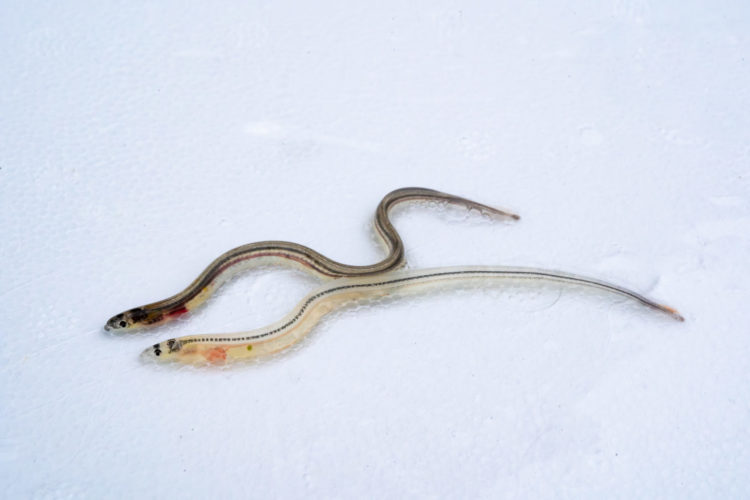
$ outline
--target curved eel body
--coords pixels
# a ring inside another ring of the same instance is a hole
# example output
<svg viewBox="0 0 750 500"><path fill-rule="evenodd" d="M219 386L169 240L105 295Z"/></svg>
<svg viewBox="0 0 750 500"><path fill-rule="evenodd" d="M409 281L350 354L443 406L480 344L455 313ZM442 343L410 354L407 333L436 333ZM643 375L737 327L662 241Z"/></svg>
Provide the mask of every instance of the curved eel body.
<svg viewBox="0 0 750 500"><path fill-rule="evenodd" d="M361 266L346 265L333 260L303 245L282 241L266 241L247 244L228 251L217 258L184 290L167 299L131 309L110 318L105 325L106 330L128 330L162 324L195 309L205 302L214 292L235 275L247 269L270 264L297 267L324 279L377 275L404 266L404 244L390 220L390 209L401 203L414 200L435 201L463 205L468 209L475 209L486 215L517 220L518 215L491 207L465 198L425 188L401 188L387 194L377 207L374 224L378 236L388 251L387 257L376 264Z"/></svg>
<svg viewBox="0 0 750 500"><path fill-rule="evenodd" d="M422 291L448 283L464 283L473 281L522 280L548 280L597 288L625 296L653 309L667 314L676 320L683 321L683 317L674 309L656 302L631 290L595 279L562 272L530 268L510 267L466 266L389 273L385 275L338 279L323 285L309 294L283 319L266 327L250 331L231 334L195 335L172 339L154 345L143 352L142 357L157 361L169 361L190 364L222 364L239 360L270 355L286 348L302 339L327 313L353 302L384 297L401 296Z"/></svg>

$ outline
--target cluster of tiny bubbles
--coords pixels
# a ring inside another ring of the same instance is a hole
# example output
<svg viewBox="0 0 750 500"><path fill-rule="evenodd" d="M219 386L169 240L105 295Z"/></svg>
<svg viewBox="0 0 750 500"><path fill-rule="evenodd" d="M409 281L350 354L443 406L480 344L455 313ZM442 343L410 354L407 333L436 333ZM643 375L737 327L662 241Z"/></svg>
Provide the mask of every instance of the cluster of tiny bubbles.
<svg viewBox="0 0 750 500"><path fill-rule="evenodd" d="M432 215L438 219L451 224L468 222L475 224L487 223L496 221L499 218L483 210L478 208L466 206L461 203L452 203L440 200L420 200L420 202L407 204L403 206L399 205L393 211L394 218L404 215L420 214L428 214Z"/></svg>
<svg viewBox="0 0 750 500"><path fill-rule="evenodd" d="M458 205L448 204L441 215L446 222L453 224L467 224L471 226L494 224L500 220L499 216L496 216L482 209L474 207L466 207Z"/></svg>

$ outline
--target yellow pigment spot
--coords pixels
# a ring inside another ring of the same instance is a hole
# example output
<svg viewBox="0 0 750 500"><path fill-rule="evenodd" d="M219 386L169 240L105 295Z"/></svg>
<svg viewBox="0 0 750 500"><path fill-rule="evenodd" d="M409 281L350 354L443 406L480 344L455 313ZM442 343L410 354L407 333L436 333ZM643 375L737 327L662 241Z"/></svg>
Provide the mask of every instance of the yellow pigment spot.
<svg viewBox="0 0 750 500"><path fill-rule="evenodd" d="M252 349L252 345L248 345L247 348L248 351L251 351Z"/></svg>

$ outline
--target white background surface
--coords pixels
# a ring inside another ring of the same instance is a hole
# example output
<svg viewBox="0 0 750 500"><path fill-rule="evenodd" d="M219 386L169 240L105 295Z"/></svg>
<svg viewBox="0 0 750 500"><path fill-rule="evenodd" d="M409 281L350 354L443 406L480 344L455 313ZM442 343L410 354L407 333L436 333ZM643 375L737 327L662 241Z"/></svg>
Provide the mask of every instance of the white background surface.
<svg viewBox="0 0 750 500"><path fill-rule="evenodd" d="M363 6L278 2L192 6L182 2L3 2L0 8L0 356L0 486L7 497L392 497L737 497L749 495L750 351L747 266L750 247L749 11L745 3L625 1L465 5L460 2L378 2ZM175 325L128 337L107 336L100 330L108 316L181 290L219 253L252 240L285 239L303 243L345 263L366 264L381 258L370 231L372 212L384 193L408 184L436 188L520 212L519 224L491 224L458 211L419 206L393 216L406 242L410 267L474 264L533 265L579 272L627 285L680 309L688 319L683 325L606 294L555 285L451 292L335 314L295 351L270 362L230 369L167 369L141 364L137 355L148 345L171 336L248 329L276 320L316 284L313 279L291 271L256 272L235 281L199 313Z"/></svg>

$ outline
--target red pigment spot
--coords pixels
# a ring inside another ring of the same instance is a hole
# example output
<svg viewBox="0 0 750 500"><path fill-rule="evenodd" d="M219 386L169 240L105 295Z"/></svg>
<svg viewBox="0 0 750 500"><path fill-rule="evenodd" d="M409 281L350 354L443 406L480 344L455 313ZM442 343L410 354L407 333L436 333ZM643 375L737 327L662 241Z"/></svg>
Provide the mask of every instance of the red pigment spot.
<svg viewBox="0 0 750 500"><path fill-rule="evenodd" d="M181 307L183 308L178 309L167 314L167 316L175 316L183 314L189 311L188 310L186 307L185 307Z"/></svg>
<svg viewBox="0 0 750 500"><path fill-rule="evenodd" d="M203 355L209 362L222 361L226 360L227 354L225 348L220 347L216 347L209 350L205 351Z"/></svg>

